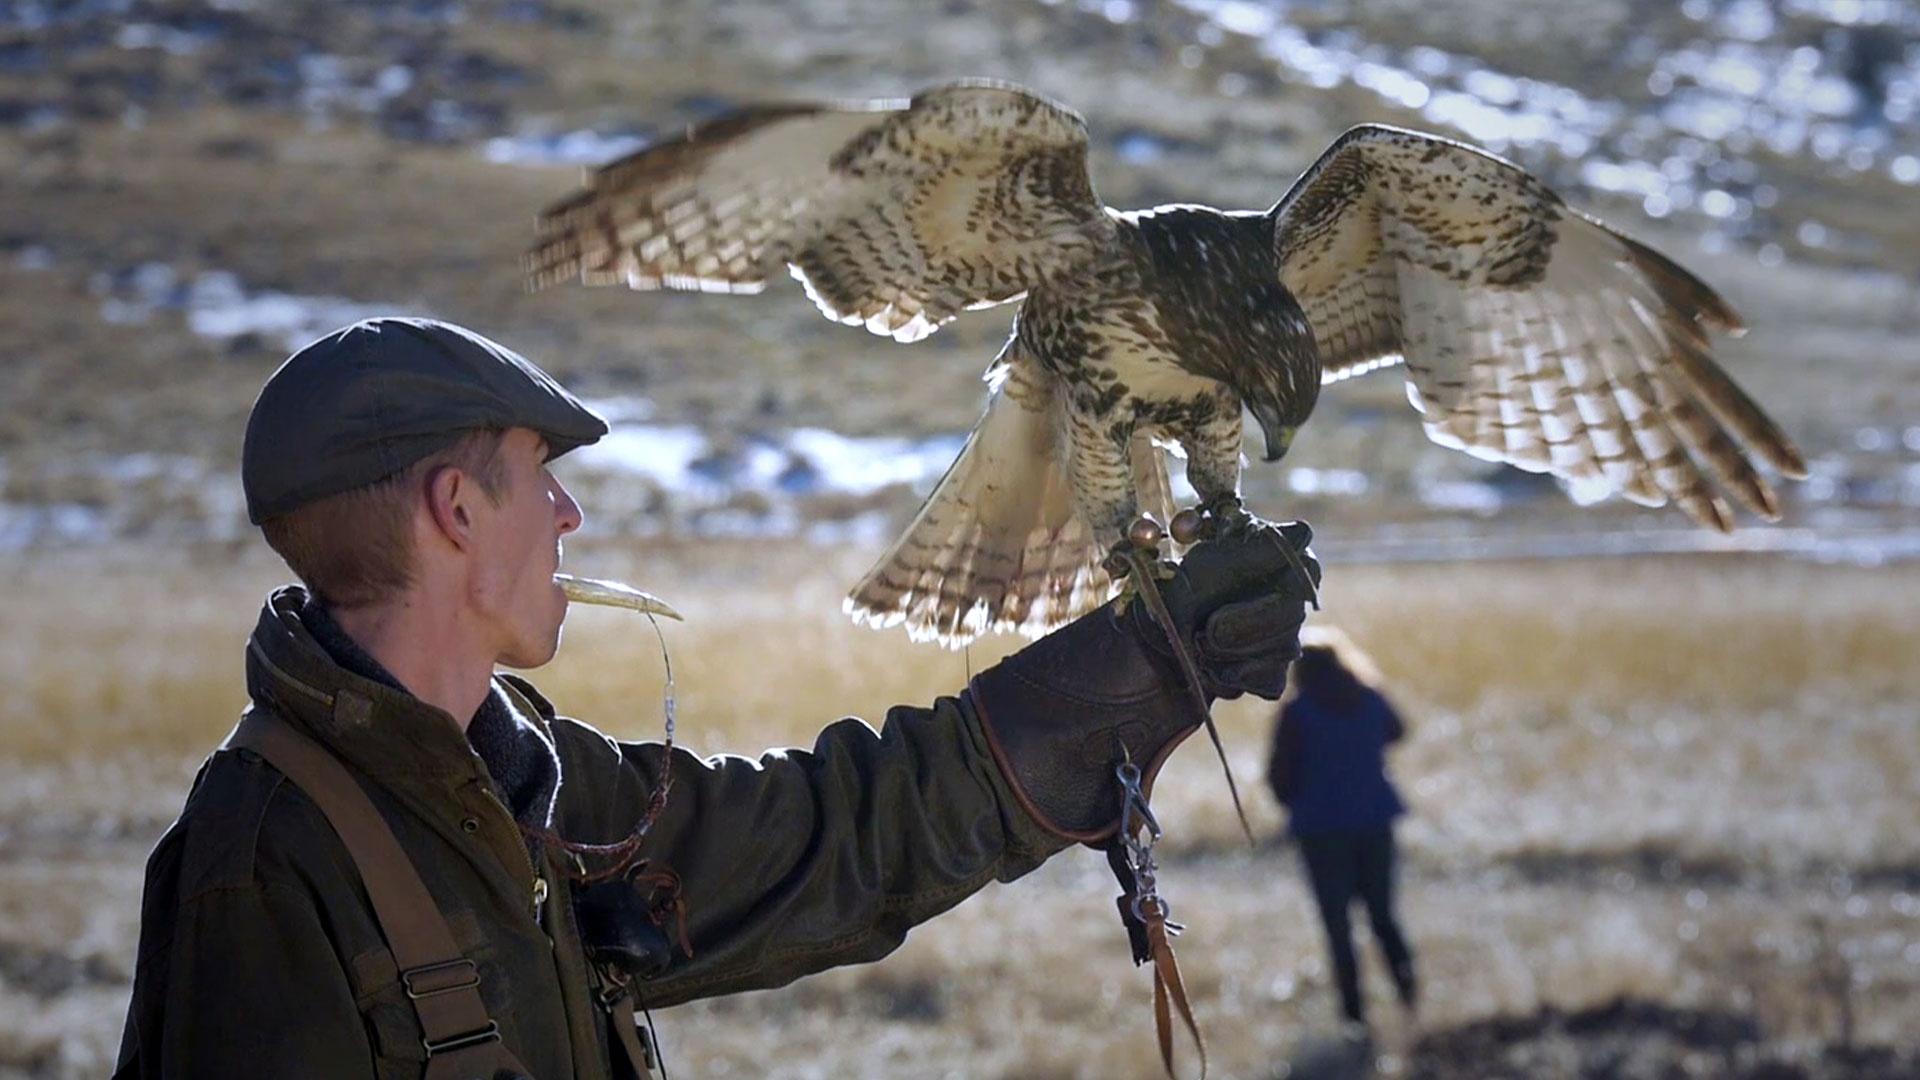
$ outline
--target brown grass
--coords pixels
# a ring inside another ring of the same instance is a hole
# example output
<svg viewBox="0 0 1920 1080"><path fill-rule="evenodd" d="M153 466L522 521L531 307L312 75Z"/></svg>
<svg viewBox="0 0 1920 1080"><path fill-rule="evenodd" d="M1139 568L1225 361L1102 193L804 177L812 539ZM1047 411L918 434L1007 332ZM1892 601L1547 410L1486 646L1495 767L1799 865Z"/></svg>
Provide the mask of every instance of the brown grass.
<svg viewBox="0 0 1920 1080"><path fill-rule="evenodd" d="M1920 1022L1914 881L1920 880L1920 739L1920 614L1913 605L1920 568L1856 569L1753 559L1331 568L1325 610L1375 653L1414 730L1394 765L1416 811L1407 828L1406 915L1429 975L1428 1025L1627 996L1748 1011L1781 1035L1834 1037L1833 963L1851 980L1860 1038L1894 1042ZM239 704L240 646L265 591L283 576L261 551L38 556L0 567L0 677L9 688L0 729L0 1072L96 1076L115 1042L136 919L140 855L174 810L197 759L225 733ZM1152 1076L1146 977L1127 964L1100 859L1068 852L1027 881L989 891L920 931L886 963L817 976L787 989L679 1008L660 1018L676 1068L690 1075ZM744 752L807 740L827 720L947 693L1014 642L950 654L850 626L836 608L864 556L764 544L627 547L576 544L570 567L640 582L677 603L690 621L666 626L678 678L682 739L699 750ZM1218 1063L1227 1075L1267 1076L1299 1038L1332 1016L1317 927L1289 854L1243 848L1212 757L1196 744L1171 763L1156 798L1170 834L1166 888L1192 928L1180 949ZM541 685L565 710L629 738L657 734L662 669L647 624L623 612L579 611ZM1219 714L1243 786L1260 776L1269 706L1236 702ZM1412 1037L1380 1001L1388 1052ZM1256 789L1249 800L1263 831L1279 816Z"/></svg>

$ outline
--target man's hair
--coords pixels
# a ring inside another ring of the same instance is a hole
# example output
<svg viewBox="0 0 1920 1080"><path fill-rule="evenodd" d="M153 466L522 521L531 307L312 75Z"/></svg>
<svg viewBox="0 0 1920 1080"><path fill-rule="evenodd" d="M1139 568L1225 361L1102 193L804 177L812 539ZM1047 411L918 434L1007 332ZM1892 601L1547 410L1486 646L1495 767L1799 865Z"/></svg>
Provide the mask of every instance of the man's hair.
<svg viewBox="0 0 1920 1080"><path fill-rule="evenodd" d="M371 484L316 500L261 523L267 543L318 598L333 607L351 607L378 602L411 584L415 555L410 523L429 475L442 466L454 466L473 479L492 502L501 503L508 478L499 450L505 432L500 429L478 429L462 436L456 443Z"/></svg>

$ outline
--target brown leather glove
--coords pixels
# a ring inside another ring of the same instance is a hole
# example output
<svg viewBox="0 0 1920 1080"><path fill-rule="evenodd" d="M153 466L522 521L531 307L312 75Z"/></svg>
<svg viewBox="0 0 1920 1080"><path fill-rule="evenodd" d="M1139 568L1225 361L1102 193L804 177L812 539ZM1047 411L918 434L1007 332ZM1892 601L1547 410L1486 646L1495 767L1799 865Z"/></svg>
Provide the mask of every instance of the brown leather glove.
<svg viewBox="0 0 1920 1080"><path fill-rule="evenodd" d="M973 678L966 695L983 724L994 757L1026 810L1044 827L1066 838L1090 844L1110 838L1120 826L1121 788L1113 770L1127 757L1139 764L1147 790L1168 754L1202 723L1163 630L1143 601L1136 597L1122 612L1115 603L1084 616ZM1173 577L1157 584L1199 670L1207 702L1249 693L1275 701L1285 688L1287 668L1300 652L1298 636L1311 592L1279 545L1295 550L1318 586L1321 568L1307 550L1312 531L1303 523L1256 523L1220 538L1201 541L1190 549Z"/></svg>

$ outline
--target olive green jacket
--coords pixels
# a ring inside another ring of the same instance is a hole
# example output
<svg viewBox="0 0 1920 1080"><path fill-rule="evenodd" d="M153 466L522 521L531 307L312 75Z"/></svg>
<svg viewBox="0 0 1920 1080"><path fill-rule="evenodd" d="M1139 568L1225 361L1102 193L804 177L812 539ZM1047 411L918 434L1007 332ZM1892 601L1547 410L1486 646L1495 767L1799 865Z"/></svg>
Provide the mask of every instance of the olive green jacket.
<svg viewBox="0 0 1920 1080"><path fill-rule="evenodd" d="M638 986L640 1004L653 1007L783 983L830 966L875 960L900 945L907 931L987 884L1021 876L1061 847L1018 808L965 701L943 697L930 708L895 707L879 733L856 719L828 725L811 749L706 759L675 749L671 796L642 853L681 875L692 955ZM421 1034L349 855L313 801L252 751L221 749L204 765L180 816L148 861L137 971L117 1075L180 1077L419 1077L425 1065ZM448 714L339 666L300 622L304 593L291 587L271 596L246 651L253 707L273 711L335 752L361 779L434 895L466 956L479 965L482 995L507 1044L538 1080L611 1076L605 1022L593 999L566 876L550 847L539 847L537 866L484 764ZM502 676L494 684L552 745L561 771L551 825L566 839L607 844L627 836L668 760L660 743L623 743L559 715L524 681Z"/></svg>

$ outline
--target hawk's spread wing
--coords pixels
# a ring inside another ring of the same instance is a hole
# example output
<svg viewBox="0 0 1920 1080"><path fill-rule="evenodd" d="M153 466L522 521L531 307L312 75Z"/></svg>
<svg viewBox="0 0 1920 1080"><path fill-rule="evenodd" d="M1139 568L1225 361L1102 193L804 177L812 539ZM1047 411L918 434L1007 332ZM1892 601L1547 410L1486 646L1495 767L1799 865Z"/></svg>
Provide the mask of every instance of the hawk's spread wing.
<svg viewBox="0 0 1920 1080"><path fill-rule="evenodd" d="M1087 177L1085 127L1078 114L1024 90L991 83L961 83L927 91L908 101L876 101L847 106L791 106L758 109L693 129L679 139L648 148L595 171L584 191L550 208L540 219L541 238L529 256L529 278L536 287L577 278L589 284L625 283L634 288L757 292L782 263L789 265L826 316L906 342L925 337L963 310L1015 300L1036 285L1070 270L1109 236L1113 228Z"/></svg>
<svg viewBox="0 0 1920 1080"><path fill-rule="evenodd" d="M1791 478L1806 475L1798 450L1712 359L1707 332L1741 330L1737 315L1711 289L1662 255L1569 208L1537 179L1502 159L1453 141L1371 124L1343 134L1271 211L1282 280L1301 303L1312 325L1328 383L1404 360L1411 398L1434 442L1533 471L1546 471L1653 506L1672 500L1701 522L1727 531L1732 515L1717 490L1723 489L1769 520L1779 516L1774 492L1748 459L1751 453Z"/></svg>

